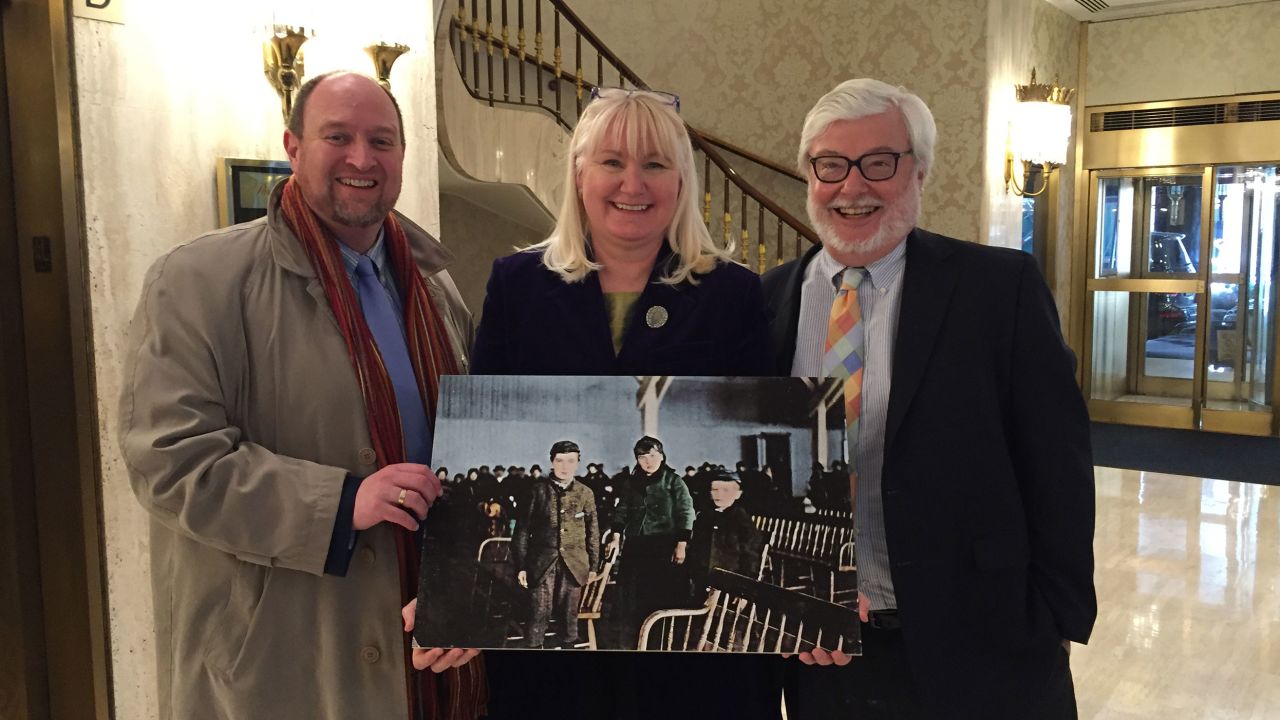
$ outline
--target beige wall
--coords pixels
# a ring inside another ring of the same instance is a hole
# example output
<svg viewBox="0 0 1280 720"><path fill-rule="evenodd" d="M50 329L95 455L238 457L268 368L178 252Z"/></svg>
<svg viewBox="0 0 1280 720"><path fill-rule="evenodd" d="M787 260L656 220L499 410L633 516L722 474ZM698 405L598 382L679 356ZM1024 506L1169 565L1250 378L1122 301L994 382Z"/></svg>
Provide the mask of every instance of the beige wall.
<svg viewBox="0 0 1280 720"><path fill-rule="evenodd" d="M1216 96L1280 90L1275 51L1280 44L1280 2L1272 1L1221 8L1093 24L1088 27L1088 58L1085 105L1101 105Z"/></svg>
<svg viewBox="0 0 1280 720"><path fill-rule="evenodd" d="M440 198L441 239L456 256L456 264L449 270L466 304L478 322L480 318L489 274L494 260L512 253L517 247L526 247L543 240L550 231L550 225L535 229L516 222L458 195L442 194Z"/></svg>
<svg viewBox="0 0 1280 720"><path fill-rule="evenodd" d="M116 448L116 420L124 335L147 267L162 251L216 226L215 162L222 156L283 159L280 103L262 75L260 43L274 3L237 0L202 4L147 0L131 0L123 26L76 18L74 32L93 327L94 356L100 428L115 718L141 720L156 717L147 519L131 493ZM377 17L397 28L415 28L387 39L408 43L415 51L398 61L391 80L406 112L408 150L400 209L431 230L439 228L436 183L434 76L429 9L403 0L379 0ZM306 69L310 75L344 66L366 71L370 66L361 49L379 29L350 20L336 26L314 10L295 5L296 12L309 12L319 35L309 46Z"/></svg>

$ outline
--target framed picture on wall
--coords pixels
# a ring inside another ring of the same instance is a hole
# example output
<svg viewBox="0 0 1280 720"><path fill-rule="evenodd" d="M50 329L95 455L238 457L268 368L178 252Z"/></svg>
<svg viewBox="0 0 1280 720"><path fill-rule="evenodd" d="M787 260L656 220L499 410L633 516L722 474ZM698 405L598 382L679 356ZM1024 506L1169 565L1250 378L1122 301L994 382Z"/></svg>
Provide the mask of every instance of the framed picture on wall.
<svg viewBox="0 0 1280 720"><path fill-rule="evenodd" d="M252 220L265 215L271 191L277 183L291 175L291 166L287 161L234 158L222 158L217 164L217 187L219 212L218 227L223 227Z"/></svg>
<svg viewBox="0 0 1280 720"><path fill-rule="evenodd" d="M795 652L820 647L860 655L848 469L844 465L843 392L839 381L796 378L444 376L441 385L432 461L445 489L424 522L422 562L414 638L421 647L442 647L754 653Z"/></svg>

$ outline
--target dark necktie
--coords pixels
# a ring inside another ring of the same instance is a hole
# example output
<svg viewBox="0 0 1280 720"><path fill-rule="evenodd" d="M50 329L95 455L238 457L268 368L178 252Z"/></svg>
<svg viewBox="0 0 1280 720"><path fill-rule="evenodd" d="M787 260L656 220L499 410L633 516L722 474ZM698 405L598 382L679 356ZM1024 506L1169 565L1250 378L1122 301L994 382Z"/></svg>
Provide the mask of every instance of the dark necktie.
<svg viewBox="0 0 1280 720"><path fill-rule="evenodd" d="M431 438L424 407L402 328L386 288L379 282L372 260L368 256L360 255L356 270L356 287L364 317L374 339L386 370L394 388L405 447L405 461L415 463L430 464Z"/></svg>

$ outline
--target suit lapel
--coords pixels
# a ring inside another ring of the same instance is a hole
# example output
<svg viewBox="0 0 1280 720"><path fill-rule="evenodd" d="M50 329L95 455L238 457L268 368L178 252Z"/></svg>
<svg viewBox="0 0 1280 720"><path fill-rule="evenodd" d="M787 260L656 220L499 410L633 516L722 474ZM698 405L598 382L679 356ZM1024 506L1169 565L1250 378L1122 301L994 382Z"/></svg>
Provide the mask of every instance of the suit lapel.
<svg viewBox="0 0 1280 720"><path fill-rule="evenodd" d="M801 292L806 268L822 248L821 244L813 244L798 261L793 261L777 271L785 274L779 280L776 293L770 293L769 299L773 316L770 326L770 334L776 353L775 372L784 376L790 374L794 359L801 302Z"/></svg>
<svg viewBox="0 0 1280 720"><path fill-rule="evenodd" d="M581 282L567 283L554 276L543 297L543 301L556 310L550 315L563 319L562 329L566 338L577 337L563 345L572 348L573 353L583 359L584 367L610 367L615 361L605 305L597 273L591 272Z"/></svg>
<svg viewBox="0 0 1280 720"><path fill-rule="evenodd" d="M931 353L949 306L949 301L957 280L957 268L946 258L952 252L937 236L917 228L908 236L903 284L896 335L885 436L886 456L890 449L930 360Z"/></svg>
<svg viewBox="0 0 1280 720"><path fill-rule="evenodd" d="M683 333L681 326L696 322L695 314L698 308L697 299L700 287L685 283L674 285L662 284L658 280L661 276L656 271L634 305L629 325L623 339L623 345L617 361L628 367L642 367L651 351L671 341L671 337L680 337ZM653 308L662 308L666 317L659 313L650 318L649 311Z"/></svg>

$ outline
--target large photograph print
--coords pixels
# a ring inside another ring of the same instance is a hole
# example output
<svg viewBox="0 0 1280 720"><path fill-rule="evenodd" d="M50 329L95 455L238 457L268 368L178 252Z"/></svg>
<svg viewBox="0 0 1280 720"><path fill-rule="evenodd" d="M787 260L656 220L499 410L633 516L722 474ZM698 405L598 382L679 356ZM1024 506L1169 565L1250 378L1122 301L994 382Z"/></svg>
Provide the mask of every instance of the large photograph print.
<svg viewBox="0 0 1280 720"><path fill-rule="evenodd" d="M414 640L423 647L779 653L823 649L860 654L853 534L840 381L793 378L448 376L442 379L433 458L445 490L423 524L422 568Z"/></svg>

